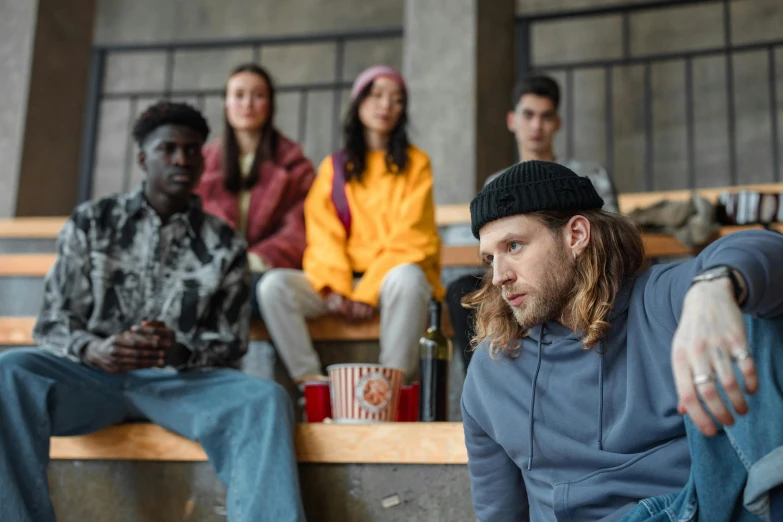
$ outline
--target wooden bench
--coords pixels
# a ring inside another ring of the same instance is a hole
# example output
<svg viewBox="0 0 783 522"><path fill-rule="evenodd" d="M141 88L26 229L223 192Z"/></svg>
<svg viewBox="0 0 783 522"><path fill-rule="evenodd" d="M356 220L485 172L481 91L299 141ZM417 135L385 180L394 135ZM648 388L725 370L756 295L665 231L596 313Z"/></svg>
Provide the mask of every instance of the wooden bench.
<svg viewBox="0 0 783 522"><path fill-rule="evenodd" d="M17 239L52 239L56 238L63 226L67 218L65 217L24 217L20 218L8 218L0 219L0 238Z"/></svg>
<svg viewBox="0 0 783 522"><path fill-rule="evenodd" d="M308 322L311 337L316 341L356 341L377 340L379 329L378 318L362 323L349 323L337 318L328 316ZM49 218L30 218L0 219L0 238L30 239L55 238L65 222L65 217ZM11 254L0 257L0 276L37 277L43 276L55 260L55 254ZM29 317L0 317L0 344L32 345L30 333L34 319ZM695 253L670 235L647 233L643 237L648 257L686 256ZM620 194L619 199L620 210L624 212L651 205L663 199L684 200L691 196L692 191L679 191ZM462 246L443 246L441 259L443 267L470 266L481 265L476 245ZM466 225L470 223L469 204L455 205L439 205L436 209L436 220L439 226ZM721 192L742 190L783 191L783 183L700 189L698 193L714 202ZM253 323L251 338L259 340L268 340L269 336L262 322ZM720 231L721 236L741 230L760 227L723 227ZM451 327L444 309L444 330L451 334ZM774 227L783 233L783 225L777 223Z"/></svg>
<svg viewBox="0 0 783 522"><path fill-rule="evenodd" d="M56 253L37 254L8 254L0 255L0 277L18 276L23 277L43 277L55 261ZM681 243L671 235L656 233L644 233L643 237L647 258L691 255L694 251ZM441 262L443 267L468 266L479 266L481 262L476 244L463 246L447 246L442 248ZM762 228L756 224L748 226L729 226L720 228L719 236L724 236L737 231ZM776 230L783 231L783 224L777 223L772 225Z"/></svg>
<svg viewBox="0 0 783 522"><path fill-rule="evenodd" d="M0 238L30 239L55 238L65 222L64 216L50 218L28 218L0 219ZM664 199L677 200L687 200L694 192L687 190L635 193L625 193L618 196L618 202L621 212L627 213L635 209L648 206ZM663 257L688 255L694 252L671 235L663 234L644 234L645 244L648 257ZM475 245L467 246L443 246L441 250L441 263L443 267L477 266L481 263ZM436 221L439 227L470 224L470 213L468 204L436 206ZM699 195L708 199L714 203L723 191L756 190L768 192L783 192L783 183L774 183L703 189L697 191ZM35 272L38 267L46 264L45 257L35 258L30 257L28 266L20 266L14 270ZM740 228L728 227L720 233L724 235ZM13 275L35 275L33 274L19 273Z"/></svg>
<svg viewBox="0 0 783 522"><path fill-rule="evenodd" d="M27 346L34 344L31 333L35 322L35 317L0 317L0 345Z"/></svg>
<svg viewBox="0 0 783 522"><path fill-rule="evenodd" d="M43 275L53 263L56 254L25 254L5 255L0 266L0 275L30 276ZM441 248L441 263L443 267L466 266L474 266L480 264L476 246L470 245L468 246L445 246ZM27 239L55 238L59 228L50 237L43 234L54 231L55 227L43 227L36 230L40 237L36 237L21 235L17 236L12 234L18 234L19 230L15 230L6 219L5 224L0 224L0 238ZM29 230L32 228L29 223L23 223L20 230ZM61 227L63 222L57 221ZM19 218L23 220L27 218Z"/></svg>
<svg viewBox="0 0 783 522"><path fill-rule="evenodd" d="M55 238L64 224L66 217L25 217L21 218L0 219L0 238L26 238L35 239ZM677 200L686 200L692 195L694 191L686 190L643 192L618 194L618 202L621 212L627 213L637 208L649 206L664 199ZM469 204L449 204L436 206L436 222L438 226L444 226L466 224L470 223ZM756 190L766 192L783 192L783 183L769 183L697 189L695 192L715 203L722 192L736 192L742 190Z"/></svg>
<svg viewBox="0 0 783 522"><path fill-rule="evenodd" d="M628 213L636 209L649 206L663 200L683 201L689 199L694 192L689 190L678 190L674 191L668 191L625 193L618 195L618 205L622 213ZM438 226L445 226L465 224L470 224L470 213L468 204L452 204L448 205L438 205L436 209L436 219ZM771 183L767 184L757 184L699 189L695 191L698 195L707 199L715 204L721 192L737 192L743 190L755 190L763 192L783 192L783 183Z"/></svg>
<svg viewBox="0 0 783 522"><path fill-rule="evenodd" d="M621 213L628 213L636 209L649 206L663 200L684 201L691 197L695 191L685 190L667 191L618 194L618 203ZM651 258L693 255L694 251L669 234L644 233L644 237L646 256ZM470 212L468 204L457 204L455 205L439 205L436 210L436 219L439 226L465 225L470 223ZM772 183L700 189L695 192L715 204L720 194L727 191L736 192L743 190L755 190L763 192L783 192L783 183ZM464 266L472 259L474 264L481 264L473 247L444 247L442 266ZM746 227L723 227L720 232L720 237L739 230L761 227L755 226ZM781 224L775 224L775 228L782 232Z"/></svg>
<svg viewBox="0 0 783 522"><path fill-rule="evenodd" d="M389 423L370 425L302 424L297 426L295 437L298 462L306 463L438 464L467 464L467 458L461 423ZM108 428L86 436L51 438L51 459L94 460L134 460L203 461L207 458L199 444L151 424L130 424ZM314 340L362 340L377 339L378 320L350 325L329 316L309 322L310 333ZM64 218L24 218L13 220L0 220L0 238L55 238L64 222ZM0 259L0 276L42 276L53 263L53 254L29 254ZM28 317L0 317L0 344L31 345L30 333L35 319ZM649 256L686 255L692 252L672 237L661 234L644 234ZM620 195L621 210L625 212L654 203L662 198L685 199L691 194L686 190L671 193ZM475 245L443 248L443 266L471 266L479 263ZM438 206L437 223L443 226L469 223L469 211L466 205ZM252 326L252 338L267 339L268 334L261 322ZM707 197L716 197L724 188L699 191ZM728 227L721 230L722 235L750 227ZM770 191L770 185L744 187ZM783 191L783 184L777 184L778 189Z"/></svg>
<svg viewBox="0 0 783 522"><path fill-rule="evenodd" d="M363 322L351 323L334 316L324 316L319 318L308 321L308 327L312 341L318 342L341 342L374 341L379 339L380 322L377 317ZM29 346L34 344L31 333L35 322L35 317L4 317L0 316L0 345ZM254 340L265 341L271 340L269 334L262 321L254 321L251 326L250 338ZM443 331L448 336L452 336L453 332L449 319L448 313L444 309L442 324Z"/></svg>
<svg viewBox="0 0 783 522"><path fill-rule="evenodd" d="M295 445L298 462L306 463L428 464L467 464L462 423L386 423L359 425L320 424L297 424L295 436ZM206 455L199 444L152 424L137 423L110 427L88 435L69 437L55 437L51 438L50 457L56 460L131 460L180 461L207 461Z"/></svg>

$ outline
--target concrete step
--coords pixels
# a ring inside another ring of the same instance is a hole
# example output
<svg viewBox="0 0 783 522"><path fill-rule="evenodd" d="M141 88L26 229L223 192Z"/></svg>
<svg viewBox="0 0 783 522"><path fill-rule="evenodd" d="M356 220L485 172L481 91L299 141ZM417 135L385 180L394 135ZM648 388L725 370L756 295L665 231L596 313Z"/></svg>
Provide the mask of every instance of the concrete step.
<svg viewBox="0 0 783 522"><path fill-rule="evenodd" d="M296 443L302 492L309 521L362 522L444 521L465 522L475 520L471 505L462 426L458 423L388 423L371 425L301 424L297 426ZM206 462L204 453L197 444L151 424L131 424L109 428L87 436L52 438L49 480L59 521L108 520L124 522L171 521L225 521L225 489ZM83 494L88 483L90 495Z"/></svg>
<svg viewBox="0 0 783 522"><path fill-rule="evenodd" d="M58 460L50 462L49 483L58 522L110 521L115 522L226 522L226 490L207 462L119 461L85 461ZM301 490L307 518L311 522L474 522L468 470L466 465L320 464L299 464ZM252 492L262 496L266 492Z"/></svg>

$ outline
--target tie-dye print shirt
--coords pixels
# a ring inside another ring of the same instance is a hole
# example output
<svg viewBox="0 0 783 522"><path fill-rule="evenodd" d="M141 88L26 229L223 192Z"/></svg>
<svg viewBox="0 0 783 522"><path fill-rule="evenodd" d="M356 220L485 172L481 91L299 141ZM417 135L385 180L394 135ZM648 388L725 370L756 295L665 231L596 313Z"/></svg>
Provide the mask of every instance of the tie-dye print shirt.
<svg viewBox="0 0 783 522"><path fill-rule="evenodd" d="M194 195L186 212L172 216L165 225L158 215L147 203L142 185L133 192L107 197L78 206L58 236L57 261L46 276L43 305L33 332L34 341L40 346L80 362L82 350L88 342L123 332L144 321L159 320L176 332L176 340L191 351L186 361L176 367L181 370L234 366L246 351L249 326L249 275L244 241L225 223L202 211L199 198Z"/></svg>

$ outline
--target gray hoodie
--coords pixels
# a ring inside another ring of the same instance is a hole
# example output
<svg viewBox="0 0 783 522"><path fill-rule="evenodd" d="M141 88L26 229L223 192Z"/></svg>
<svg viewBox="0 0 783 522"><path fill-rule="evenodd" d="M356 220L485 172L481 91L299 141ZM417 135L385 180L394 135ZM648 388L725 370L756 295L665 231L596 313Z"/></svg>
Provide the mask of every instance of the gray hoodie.
<svg viewBox="0 0 783 522"><path fill-rule="evenodd" d="M518 358L490 358L487 340L479 346L471 362L462 397L462 411L475 511L480 522L555 521L608 521L618 519L642 499L680 490L688 480L690 460L683 421L677 410L677 398L670 362L670 347L692 277L710 267L726 265L741 271L750 291L743 311L765 317L783 315L783 235L765 231L739 232L716 241L694 259L680 264L656 265L624 283L608 321L612 324L608 335L594 350L584 351L575 333L553 321L534 327L523 341Z"/></svg>

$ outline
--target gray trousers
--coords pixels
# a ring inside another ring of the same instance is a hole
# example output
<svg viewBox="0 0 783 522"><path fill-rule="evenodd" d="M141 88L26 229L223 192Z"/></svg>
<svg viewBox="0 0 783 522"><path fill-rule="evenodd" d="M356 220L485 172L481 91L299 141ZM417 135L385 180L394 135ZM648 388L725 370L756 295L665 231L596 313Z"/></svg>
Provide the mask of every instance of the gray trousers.
<svg viewBox="0 0 783 522"><path fill-rule="evenodd" d="M329 314L326 303L319 293L315 291L302 271L287 269L274 269L265 274L256 289L261 314L279 355L290 376L294 379L323 373L320 361L308 333L306 320ZM426 327L426 312L432 289L424 273L417 264L405 264L396 267L387 274L382 284L380 298L380 364L405 370L406 382L416 380L419 360L418 342Z"/></svg>

